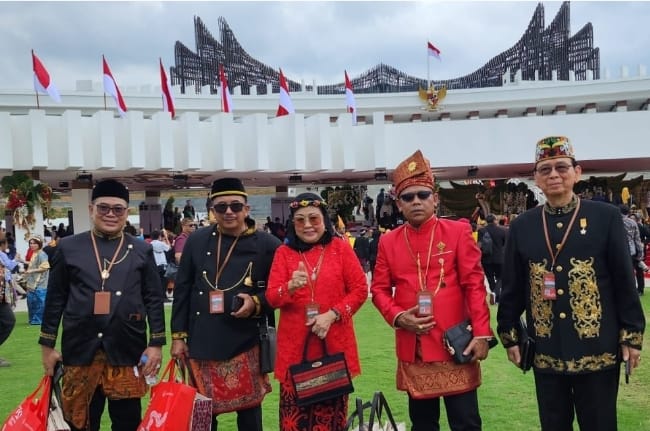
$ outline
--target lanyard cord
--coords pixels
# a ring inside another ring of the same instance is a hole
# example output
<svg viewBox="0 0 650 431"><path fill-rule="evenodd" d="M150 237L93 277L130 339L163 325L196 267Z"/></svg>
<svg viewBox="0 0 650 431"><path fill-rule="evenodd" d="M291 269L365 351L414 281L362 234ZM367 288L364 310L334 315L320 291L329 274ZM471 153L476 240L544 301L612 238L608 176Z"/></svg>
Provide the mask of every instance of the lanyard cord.
<svg viewBox="0 0 650 431"><path fill-rule="evenodd" d="M310 271L312 275L308 277L308 282L310 287L311 293L311 301L313 302L315 298L315 285L319 275L325 252L325 246L321 245L321 252L318 260L316 266L312 268L303 253L299 252L301 258L305 264L305 265L309 273Z"/></svg>
<svg viewBox="0 0 650 431"><path fill-rule="evenodd" d="M415 262L417 267L418 273L418 279L420 290L422 291L426 290L426 281L428 277L428 273L430 265L432 246L434 237L438 222L438 219L436 221L430 235L428 250L427 264L424 279L422 277L422 273L420 259L420 254L418 251L417 259L414 254L409 241L407 233L407 227L404 228L404 236L407 247L412 258Z"/></svg>
<svg viewBox="0 0 650 431"><path fill-rule="evenodd" d="M99 253L97 246L94 232L91 232L91 239L96 260L101 280L101 289L103 292L106 279L108 279L110 275L110 272L122 247L124 240L124 233L120 237L120 241L115 251L109 264L108 268L102 270Z"/></svg>
<svg viewBox="0 0 650 431"><path fill-rule="evenodd" d="M546 211L542 210L542 216L545 239L548 251L552 258L551 267L551 271L555 265L556 259L560 252L563 248L567 240L572 227L574 223L580 208L580 200L579 198L577 204L568 226L560 244L557 247L554 254L551 244L547 224Z"/></svg>

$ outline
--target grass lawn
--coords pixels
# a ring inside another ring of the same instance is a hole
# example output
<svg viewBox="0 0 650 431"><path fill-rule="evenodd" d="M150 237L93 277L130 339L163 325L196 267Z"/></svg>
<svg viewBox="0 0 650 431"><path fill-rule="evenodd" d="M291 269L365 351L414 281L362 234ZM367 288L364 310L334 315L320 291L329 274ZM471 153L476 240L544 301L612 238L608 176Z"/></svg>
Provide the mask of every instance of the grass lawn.
<svg viewBox="0 0 650 431"><path fill-rule="evenodd" d="M482 362L483 384L479 390L479 400L484 429L488 431L498 430L533 431L539 429L532 373L523 374L507 361L504 349L498 346L491 350L489 359ZM369 300L355 316L356 331L362 364L362 375L354 380L356 392L351 395L351 403L357 395L367 401L376 390L383 390L397 421L408 422L406 395L395 390L395 361L393 332L383 320ZM0 368L0 420L4 419L37 384L41 376L40 348L37 344L39 328L27 325L27 312L18 312L16 326L11 336L0 348L0 356L12 362L12 367ZM650 431L650 417L648 413L648 399L650 395L650 368L643 362L632 376L627 386L622 379L619 393L618 410L619 431ZM273 380L273 392L267 396L263 405L265 430L278 430L278 384ZM235 414L220 415L220 431L236 431ZM650 295L641 296L647 320L650 316ZM110 430L106 411L102 429ZM645 336L644 351L650 347L649 337ZM448 430L443 414L441 430ZM496 312L496 308L491 306L493 326ZM166 359L170 357L168 347L163 350ZM169 318L170 308L165 309Z"/></svg>

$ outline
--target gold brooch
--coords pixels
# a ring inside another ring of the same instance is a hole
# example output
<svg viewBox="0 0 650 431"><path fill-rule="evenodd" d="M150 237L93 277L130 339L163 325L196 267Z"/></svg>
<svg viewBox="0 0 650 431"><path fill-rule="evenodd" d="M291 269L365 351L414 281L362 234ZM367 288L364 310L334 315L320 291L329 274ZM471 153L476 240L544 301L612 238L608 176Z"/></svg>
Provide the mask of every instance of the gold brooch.
<svg viewBox="0 0 650 431"><path fill-rule="evenodd" d="M413 161L408 164L407 168L409 172L413 172L416 168L417 167L417 163L414 161Z"/></svg>

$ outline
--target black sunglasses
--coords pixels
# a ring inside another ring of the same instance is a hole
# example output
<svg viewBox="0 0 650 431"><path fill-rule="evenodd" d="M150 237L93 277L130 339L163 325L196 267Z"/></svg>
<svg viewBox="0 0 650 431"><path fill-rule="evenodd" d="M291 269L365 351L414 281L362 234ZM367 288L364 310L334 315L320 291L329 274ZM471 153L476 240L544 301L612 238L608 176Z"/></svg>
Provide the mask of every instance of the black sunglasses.
<svg viewBox="0 0 650 431"><path fill-rule="evenodd" d="M416 196L417 196L420 201L423 201L429 198L433 193L432 191L420 191L416 192L404 193L399 196L399 199L403 201L408 203L413 202Z"/></svg>
<svg viewBox="0 0 650 431"><path fill-rule="evenodd" d="M242 211L244 208L245 204L241 202L233 202L231 203L220 203L216 204L212 207L216 213L223 214L227 212L228 208L230 208L233 213L237 213Z"/></svg>

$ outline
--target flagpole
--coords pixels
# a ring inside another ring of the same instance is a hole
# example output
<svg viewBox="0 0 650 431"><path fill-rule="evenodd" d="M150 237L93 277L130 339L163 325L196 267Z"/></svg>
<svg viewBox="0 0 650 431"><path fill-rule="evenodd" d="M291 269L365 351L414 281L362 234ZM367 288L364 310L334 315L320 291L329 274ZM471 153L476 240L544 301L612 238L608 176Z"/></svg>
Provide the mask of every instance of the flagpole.
<svg viewBox="0 0 650 431"><path fill-rule="evenodd" d="M427 86L426 91L427 89L427 92L431 85L430 76L430 56L427 48Z"/></svg>
<svg viewBox="0 0 650 431"><path fill-rule="evenodd" d="M35 95L36 95L37 109L40 109L40 107L38 91L36 88L36 85L34 85ZM32 48L31 52L32 56L32 61L34 65L34 51ZM34 74L35 74L35 70L34 70ZM36 79L35 77L34 79ZM34 66L33 68L34 69Z"/></svg>
<svg viewBox="0 0 650 431"><path fill-rule="evenodd" d="M38 109L40 109L39 98L38 93L39 92L35 91L36 96L37 108Z"/></svg>

